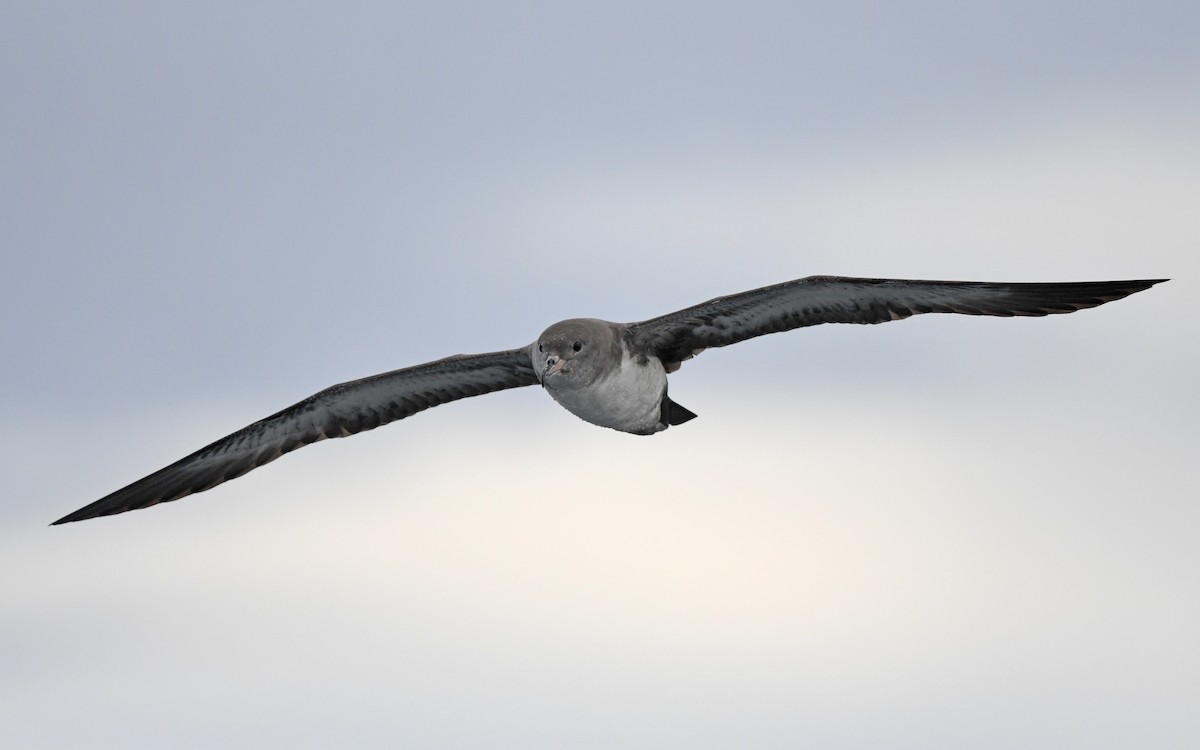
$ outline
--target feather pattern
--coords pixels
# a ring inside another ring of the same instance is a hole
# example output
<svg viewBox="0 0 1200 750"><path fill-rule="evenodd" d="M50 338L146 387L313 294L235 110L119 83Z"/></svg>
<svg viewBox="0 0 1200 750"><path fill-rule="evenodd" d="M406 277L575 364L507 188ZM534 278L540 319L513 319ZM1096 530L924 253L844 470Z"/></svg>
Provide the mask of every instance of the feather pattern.
<svg viewBox="0 0 1200 750"><path fill-rule="evenodd" d="M538 383L526 348L476 355L461 355L335 385L231 434L162 469L54 522L59 524L149 507L200 492L242 475L293 450L324 439L349 436L410 416L428 408L467 397Z"/></svg>
<svg viewBox="0 0 1200 750"><path fill-rule="evenodd" d="M637 350L656 354L671 373L684 361L708 348L725 346L762 335L826 323L877 324L925 313L951 313L999 316L1036 316L1072 312L1117 300L1165 280L1153 280L1052 283L1008 283L874 279L831 276L813 276L723 297L629 326L629 333Z"/></svg>

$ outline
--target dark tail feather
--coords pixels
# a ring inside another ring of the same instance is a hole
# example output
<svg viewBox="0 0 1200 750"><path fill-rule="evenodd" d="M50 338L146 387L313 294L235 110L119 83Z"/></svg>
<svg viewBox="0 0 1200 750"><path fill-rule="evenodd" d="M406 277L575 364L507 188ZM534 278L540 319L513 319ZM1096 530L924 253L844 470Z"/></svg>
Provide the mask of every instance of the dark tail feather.
<svg viewBox="0 0 1200 750"><path fill-rule="evenodd" d="M679 425L696 418L697 415L684 407L672 401L669 397L664 394L661 406L661 423L668 425Z"/></svg>

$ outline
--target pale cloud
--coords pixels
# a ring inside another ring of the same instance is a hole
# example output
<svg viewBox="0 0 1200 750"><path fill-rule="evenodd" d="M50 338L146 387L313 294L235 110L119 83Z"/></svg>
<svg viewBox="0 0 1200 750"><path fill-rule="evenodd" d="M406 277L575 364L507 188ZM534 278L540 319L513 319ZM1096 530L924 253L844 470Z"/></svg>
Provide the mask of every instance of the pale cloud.
<svg viewBox="0 0 1200 750"><path fill-rule="evenodd" d="M544 263L569 250L608 260L666 266L684 279L716 275L751 276L728 260L753 257L754 268L794 274L800 271L857 275L1054 278L1187 274L1200 263L1185 239L1200 236L1200 222L1193 208L1200 193L1193 171L1200 158L1193 134L1168 122L1168 112L1134 118L1104 118L1099 108L1046 114L1047 122L1021 123L1016 132L997 130L970 139L928 140L905 150L873 150L818 160L790 145L764 155L762 147L692 164L644 155L645 163L596 163L583 179L546 185L544 193L515 210L519 227L543 253L536 257Z"/></svg>
<svg viewBox="0 0 1200 750"><path fill-rule="evenodd" d="M690 393L694 404L733 400L734 410L711 405L690 428L643 440L585 426L535 392L497 404L466 404L348 440L321 444L211 493L128 516L68 527L48 545L23 531L4 564L37 559L39 579L17 590L26 607L16 636L44 674L70 674L72 661L98 669L58 696L66 703L125 684L123 700L147 701L179 671L194 677L177 691L172 721L193 723L192 704L239 715L249 706L301 705L327 681L353 685L327 709L331 721L348 721L366 706L424 705L464 694L516 713L531 698L577 712L574 702L543 692L576 674L603 675L613 660L639 659L625 686L580 684L576 690L637 716L668 690L684 704L709 698L712 689L677 681L670 672L723 674L742 690L799 691L822 710L794 718L818 734L832 732L867 699L882 722L899 721L917 705L961 707L951 737L968 737L990 726L995 717L976 713L976 700L997 701L1022 715L1053 699L1062 715L1044 731L1087 737L1098 706L1180 725L1179 702L1194 666L1174 647L1200 624L1200 612L1176 575L1198 564L1188 530L1198 521L1187 491L1195 472L1138 482L1111 456L1138 450L1144 435L1104 432L1108 418L1089 409L1090 398L1026 394L1022 403L980 403L981 394L925 388L902 400L845 390L817 405L810 394L776 390L729 393L702 387ZM1154 433L1151 447L1163 468L1186 461L1186 433ZM729 711L770 711L771 702L732 700L702 723L723 721ZM243 663L257 665L227 699L217 690ZM1052 427L1063 416L1081 420L1067 435ZM53 646L64 628L76 632L70 647ZM117 710L114 698L100 698L97 709Z"/></svg>

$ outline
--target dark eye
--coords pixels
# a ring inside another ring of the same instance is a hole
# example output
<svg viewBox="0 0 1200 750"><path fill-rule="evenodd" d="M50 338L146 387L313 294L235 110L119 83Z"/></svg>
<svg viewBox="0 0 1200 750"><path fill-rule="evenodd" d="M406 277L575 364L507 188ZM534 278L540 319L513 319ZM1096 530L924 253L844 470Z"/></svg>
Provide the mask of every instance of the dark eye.
<svg viewBox="0 0 1200 750"><path fill-rule="evenodd" d="M543 345L540 344L539 343L538 348L539 353L544 352Z"/></svg>
<svg viewBox="0 0 1200 750"><path fill-rule="evenodd" d="M582 342L576 341L573 344L573 351L578 352L583 348Z"/></svg>

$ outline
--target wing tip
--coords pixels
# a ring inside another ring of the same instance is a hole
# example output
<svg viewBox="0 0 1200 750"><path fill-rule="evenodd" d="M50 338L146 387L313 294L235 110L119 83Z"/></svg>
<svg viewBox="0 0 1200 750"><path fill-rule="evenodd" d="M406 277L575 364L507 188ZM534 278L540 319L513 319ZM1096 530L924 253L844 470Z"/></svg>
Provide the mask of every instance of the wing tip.
<svg viewBox="0 0 1200 750"><path fill-rule="evenodd" d="M1141 279L1107 282L1109 286L1113 288L1115 294L1120 294L1113 299L1121 299L1151 288L1156 285L1170 281L1170 278L1159 278L1157 279Z"/></svg>
<svg viewBox="0 0 1200 750"><path fill-rule="evenodd" d="M130 509L125 507L113 508L114 509L97 508L98 503L94 503L83 507L52 522L49 526L55 526L120 513Z"/></svg>
<svg viewBox="0 0 1200 750"><path fill-rule="evenodd" d="M87 519L93 517L92 515L83 513L83 509L81 509L64 516L52 522L49 526L56 526Z"/></svg>

